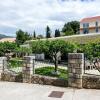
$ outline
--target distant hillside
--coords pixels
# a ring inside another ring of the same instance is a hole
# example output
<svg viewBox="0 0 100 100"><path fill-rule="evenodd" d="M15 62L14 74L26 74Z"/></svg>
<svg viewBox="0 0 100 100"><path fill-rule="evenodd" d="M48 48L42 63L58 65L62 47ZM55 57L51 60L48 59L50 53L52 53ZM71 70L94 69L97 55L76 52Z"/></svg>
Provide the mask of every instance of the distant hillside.
<svg viewBox="0 0 100 100"><path fill-rule="evenodd" d="M13 38L10 36L5 36L7 35L0 34L0 39L5 38Z"/></svg>

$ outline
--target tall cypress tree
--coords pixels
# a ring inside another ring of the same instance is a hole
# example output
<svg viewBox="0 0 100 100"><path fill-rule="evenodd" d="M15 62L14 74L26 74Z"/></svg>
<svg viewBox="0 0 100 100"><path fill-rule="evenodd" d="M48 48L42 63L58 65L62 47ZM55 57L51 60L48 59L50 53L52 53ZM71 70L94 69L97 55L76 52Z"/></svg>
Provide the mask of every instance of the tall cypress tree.
<svg viewBox="0 0 100 100"><path fill-rule="evenodd" d="M46 28L46 38L51 38L51 31L48 25Z"/></svg>
<svg viewBox="0 0 100 100"><path fill-rule="evenodd" d="M60 33L59 29L56 29L55 32L55 37L60 37Z"/></svg>
<svg viewBox="0 0 100 100"><path fill-rule="evenodd" d="M34 38L36 38L36 32L34 30L33 37Z"/></svg>

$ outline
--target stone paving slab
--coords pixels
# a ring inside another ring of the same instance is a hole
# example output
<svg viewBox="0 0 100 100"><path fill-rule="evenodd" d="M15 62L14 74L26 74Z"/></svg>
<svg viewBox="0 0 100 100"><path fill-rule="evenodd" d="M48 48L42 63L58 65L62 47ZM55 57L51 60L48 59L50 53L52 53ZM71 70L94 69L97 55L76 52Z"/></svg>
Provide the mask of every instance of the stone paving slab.
<svg viewBox="0 0 100 100"><path fill-rule="evenodd" d="M65 88L50 86L45 85L29 84L24 83L4 82L0 82L0 100L100 100L100 90L94 90L88 89L90 90L83 89L79 89ZM49 95L52 91L59 91L64 92L64 96L63 94L62 98L56 98L48 97Z"/></svg>

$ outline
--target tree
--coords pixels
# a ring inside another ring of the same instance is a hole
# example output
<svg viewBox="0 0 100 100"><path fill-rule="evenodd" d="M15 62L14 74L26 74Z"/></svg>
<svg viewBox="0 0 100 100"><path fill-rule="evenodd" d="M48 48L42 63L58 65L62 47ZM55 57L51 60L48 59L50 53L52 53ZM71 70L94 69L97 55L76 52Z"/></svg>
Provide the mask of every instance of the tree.
<svg viewBox="0 0 100 100"><path fill-rule="evenodd" d="M42 53L46 51L46 48L45 41L38 40L36 41L35 41L30 44L32 48L32 52L36 54L38 54Z"/></svg>
<svg viewBox="0 0 100 100"><path fill-rule="evenodd" d="M73 28L74 34L79 34L80 24L78 21L73 21L71 22L70 23L72 30Z"/></svg>
<svg viewBox="0 0 100 100"><path fill-rule="evenodd" d="M73 44L66 42L62 40L53 40L52 42L51 40L49 47L49 51L48 51L50 55L54 61L55 67L55 73L59 72L57 71L58 67L58 61L62 54L66 52L67 53L69 53L70 51L70 53L74 51L74 49L75 49ZM47 44L47 43L46 42L46 44Z"/></svg>
<svg viewBox="0 0 100 100"><path fill-rule="evenodd" d="M100 43L99 42L97 43L98 42L90 43L92 42L85 44L82 46L80 46L81 52L83 52L84 53L86 58L90 60L93 60L95 58L100 58Z"/></svg>
<svg viewBox="0 0 100 100"><path fill-rule="evenodd" d="M72 22L68 22L67 25L66 23L62 29L62 32L66 34L64 35L70 35L79 34L79 30L80 24L78 21L70 21Z"/></svg>
<svg viewBox="0 0 100 100"><path fill-rule="evenodd" d="M21 57L26 56L32 53L32 49L27 47L17 47L15 52L15 54L16 52L19 57L23 56Z"/></svg>
<svg viewBox="0 0 100 100"><path fill-rule="evenodd" d="M26 41L31 39L31 37L28 33L21 30L18 30L16 33L16 41L17 45L21 45L22 44Z"/></svg>
<svg viewBox="0 0 100 100"><path fill-rule="evenodd" d="M60 33L59 29L56 29L55 32L55 37L60 37Z"/></svg>
<svg viewBox="0 0 100 100"><path fill-rule="evenodd" d="M46 38L51 38L51 31L48 25L46 28Z"/></svg>
<svg viewBox="0 0 100 100"><path fill-rule="evenodd" d="M47 53L51 56L53 61L54 61L55 68L54 73L57 74L58 74L58 70L57 72L58 66L58 61L61 55L61 54L66 52L66 53L75 51L74 50L74 45L73 45L62 40L58 40L48 41L49 40L45 41L42 41L38 40L40 41L35 41L33 42L31 47L32 47L33 54L34 53Z"/></svg>
<svg viewBox="0 0 100 100"><path fill-rule="evenodd" d="M34 38L36 38L36 32L34 30L33 37Z"/></svg>
<svg viewBox="0 0 100 100"><path fill-rule="evenodd" d="M37 36L37 39L42 39L43 38L43 34L42 36L41 34Z"/></svg>
<svg viewBox="0 0 100 100"><path fill-rule="evenodd" d="M12 55L15 51L17 47L17 44L16 43L4 42L5 43L0 43L0 56L9 56L10 53L12 53Z"/></svg>
<svg viewBox="0 0 100 100"><path fill-rule="evenodd" d="M74 32L70 25L67 25L66 27L66 31L64 32L66 36L71 35L75 34L74 33Z"/></svg>

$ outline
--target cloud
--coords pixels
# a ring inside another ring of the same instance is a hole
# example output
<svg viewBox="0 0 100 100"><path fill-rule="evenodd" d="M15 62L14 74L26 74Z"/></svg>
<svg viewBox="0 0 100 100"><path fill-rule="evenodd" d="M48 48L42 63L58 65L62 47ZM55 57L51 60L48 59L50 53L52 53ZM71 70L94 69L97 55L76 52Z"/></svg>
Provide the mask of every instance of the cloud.
<svg viewBox="0 0 100 100"><path fill-rule="evenodd" d="M48 24L50 26L53 31L57 28L61 28L60 29L63 27L64 23L73 20L79 20L84 17L88 17L93 16L100 15L100 6L99 8L100 1L98 0L2 0L0 3L0 33L12 35L15 35L16 30L21 29L22 29L31 33L32 33L35 29L38 34L45 34L45 28Z"/></svg>

